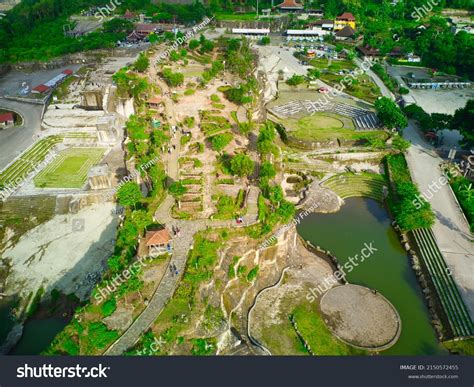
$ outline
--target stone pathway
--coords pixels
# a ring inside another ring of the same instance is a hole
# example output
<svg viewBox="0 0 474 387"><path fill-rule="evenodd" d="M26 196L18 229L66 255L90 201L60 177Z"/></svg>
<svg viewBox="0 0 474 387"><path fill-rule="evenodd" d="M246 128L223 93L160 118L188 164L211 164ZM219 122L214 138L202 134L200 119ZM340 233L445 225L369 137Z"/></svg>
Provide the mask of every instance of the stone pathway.
<svg viewBox="0 0 474 387"><path fill-rule="evenodd" d="M245 227L257 222L257 201L259 192L258 188L251 186L247 203L248 209L242 224L238 225L235 220L213 220L209 219L187 220L172 219L171 210L176 200L169 194L157 210L154 217L156 221L166 226L171 233L173 226L180 229L180 235L173 238L174 251L169 264L174 264L178 271L178 275L173 275L167 267L166 272L147 307L117 341L110 346L104 354L109 355L120 355L135 344L141 336L153 323L173 294L185 269L188 253L193 243L194 234L208 227L216 228L239 227ZM178 177L180 140L181 134L179 130L171 141L171 145L175 144L176 148L168 158L168 175L175 181Z"/></svg>

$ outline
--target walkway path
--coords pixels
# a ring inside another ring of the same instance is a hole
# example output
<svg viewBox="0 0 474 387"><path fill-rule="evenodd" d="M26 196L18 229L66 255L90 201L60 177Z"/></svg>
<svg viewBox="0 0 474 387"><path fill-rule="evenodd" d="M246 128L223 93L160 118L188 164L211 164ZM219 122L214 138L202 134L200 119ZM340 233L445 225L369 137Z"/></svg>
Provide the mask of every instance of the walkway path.
<svg viewBox="0 0 474 387"><path fill-rule="evenodd" d="M185 268L188 255L196 233L209 227L215 228L242 227L248 226L257 222L257 209L258 188L251 186L247 202L247 213L242 224L237 225L235 220L213 220L209 219L187 220L172 219L171 211L175 201L171 195L167 195L163 202L157 210L154 217L156 221L164 225L171 231L175 227L179 228L180 234L173 239L174 251L169 264L174 264L178 271L178 276L167 270L154 294L146 308L136 319L120 338L107 349L105 355L120 355L135 344L141 336L153 323L173 294L178 285ZM172 180L177 180L179 175L179 157L181 132L177 131L175 137L171 139L171 145L175 145L176 149L168 156L167 171L168 175ZM166 110L172 115L172 123L174 120L173 109L170 105Z"/></svg>
<svg viewBox="0 0 474 387"><path fill-rule="evenodd" d="M367 69L367 70L361 67L362 63L361 59L355 58L354 60L358 67L363 69L367 74L369 76L370 76L375 83L380 89L382 95L389 98L393 100L395 100L395 96L394 95L387 87L383 82L371 69Z"/></svg>
<svg viewBox="0 0 474 387"><path fill-rule="evenodd" d="M419 187L420 191L428 196L433 193L430 203L437 218L432 229L439 247L458 287L472 319L474 319L474 274L474 246L469 227L458 206L449 185L442 185L438 182L442 175L439 165L443 160L434 153L432 147L421 137L417 128L412 120L404 132L404 137L412 142L412 146L408 150L406 157L412 177ZM433 188L435 181L440 189Z"/></svg>

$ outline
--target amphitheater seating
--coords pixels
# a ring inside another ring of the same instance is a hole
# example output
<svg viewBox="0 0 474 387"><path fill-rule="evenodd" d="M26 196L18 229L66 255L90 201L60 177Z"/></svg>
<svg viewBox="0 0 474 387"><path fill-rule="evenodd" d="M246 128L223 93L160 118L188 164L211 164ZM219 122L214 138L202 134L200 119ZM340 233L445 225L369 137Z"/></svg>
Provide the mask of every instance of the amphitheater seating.
<svg viewBox="0 0 474 387"><path fill-rule="evenodd" d="M282 105L276 106L270 109L274 113L281 116L288 117L299 113L306 112L309 114L316 112L329 112L349 117L353 120L356 130L377 130L381 128L381 124L377 116L374 112L358 107L342 103L334 102L330 100L320 99L320 103L316 100L295 101Z"/></svg>
<svg viewBox="0 0 474 387"><path fill-rule="evenodd" d="M330 189L343 199L351 197L356 197L360 196L369 197L379 201L383 201L383 188L386 183L384 179L381 175L364 173L365 174L349 174L341 174L335 175L326 180L322 184L323 186Z"/></svg>

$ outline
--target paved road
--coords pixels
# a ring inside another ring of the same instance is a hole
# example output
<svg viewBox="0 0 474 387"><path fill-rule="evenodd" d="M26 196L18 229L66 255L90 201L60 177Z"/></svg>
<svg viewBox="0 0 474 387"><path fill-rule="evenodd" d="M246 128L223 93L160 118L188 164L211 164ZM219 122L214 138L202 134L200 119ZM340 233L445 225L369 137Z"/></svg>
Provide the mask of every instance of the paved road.
<svg viewBox="0 0 474 387"><path fill-rule="evenodd" d="M0 170L4 169L12 160L32 144L34 141L33 137L40 132L41 114L43 106L17 102L0 98L0 109L12 110L22 115L24 121L22 126L0 130Z"/></svg>
<svg viewBox="0 0 474 387"><path fill-rule="evenodd" d="M432 184L439 181L442 175L439 165L442 161L434 152L432 147L421 137L415 123L411 120L409 125L404 131L404 137L410 140L413 144L409 149L406 156L412 177L417 184L421 192L429 195L433 192L433 196L430 202L436 217L436 221L432 229L440 249L458 287L472 319L474 319L474 246L473 239L470 234L469 227L456 203L455 199L449 186L438 184L439 189ZM431 184L432 189L427 188Z"/></svg>

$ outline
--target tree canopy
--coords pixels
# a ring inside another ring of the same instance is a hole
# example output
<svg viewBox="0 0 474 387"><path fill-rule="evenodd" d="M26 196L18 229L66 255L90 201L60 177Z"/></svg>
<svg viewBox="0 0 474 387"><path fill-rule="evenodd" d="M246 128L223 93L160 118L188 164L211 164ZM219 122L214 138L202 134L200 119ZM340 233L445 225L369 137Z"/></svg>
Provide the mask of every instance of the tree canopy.
<svg viewBox="0 0 474 387"><path fill-rule="evenodd" d="M230 164L230 169L233 175L236 175L240 177L246 176L250 175L253 171L254 167L254 162L249 158L251 157L241 153L236 155L231 159Z"/></svg>
<svg viewBox="0 0 474 387"><path fill-rule="evenodd" d="M130 206L134 207L138 204L142 197L142 193L138 184L130 181L131 182L127 182L120 187L117 193L117 197L120 204L125 207Z"/></svg>
<svg viewBox="0 0 474 387"><path fill-rule="evenodd" d="M382 97L375 102L375 107L377 112L377 116L384 125L389 128L398 128L403 129L407 126L408 122L406 117L397 105L390 98L386 97Z"/></svg>

